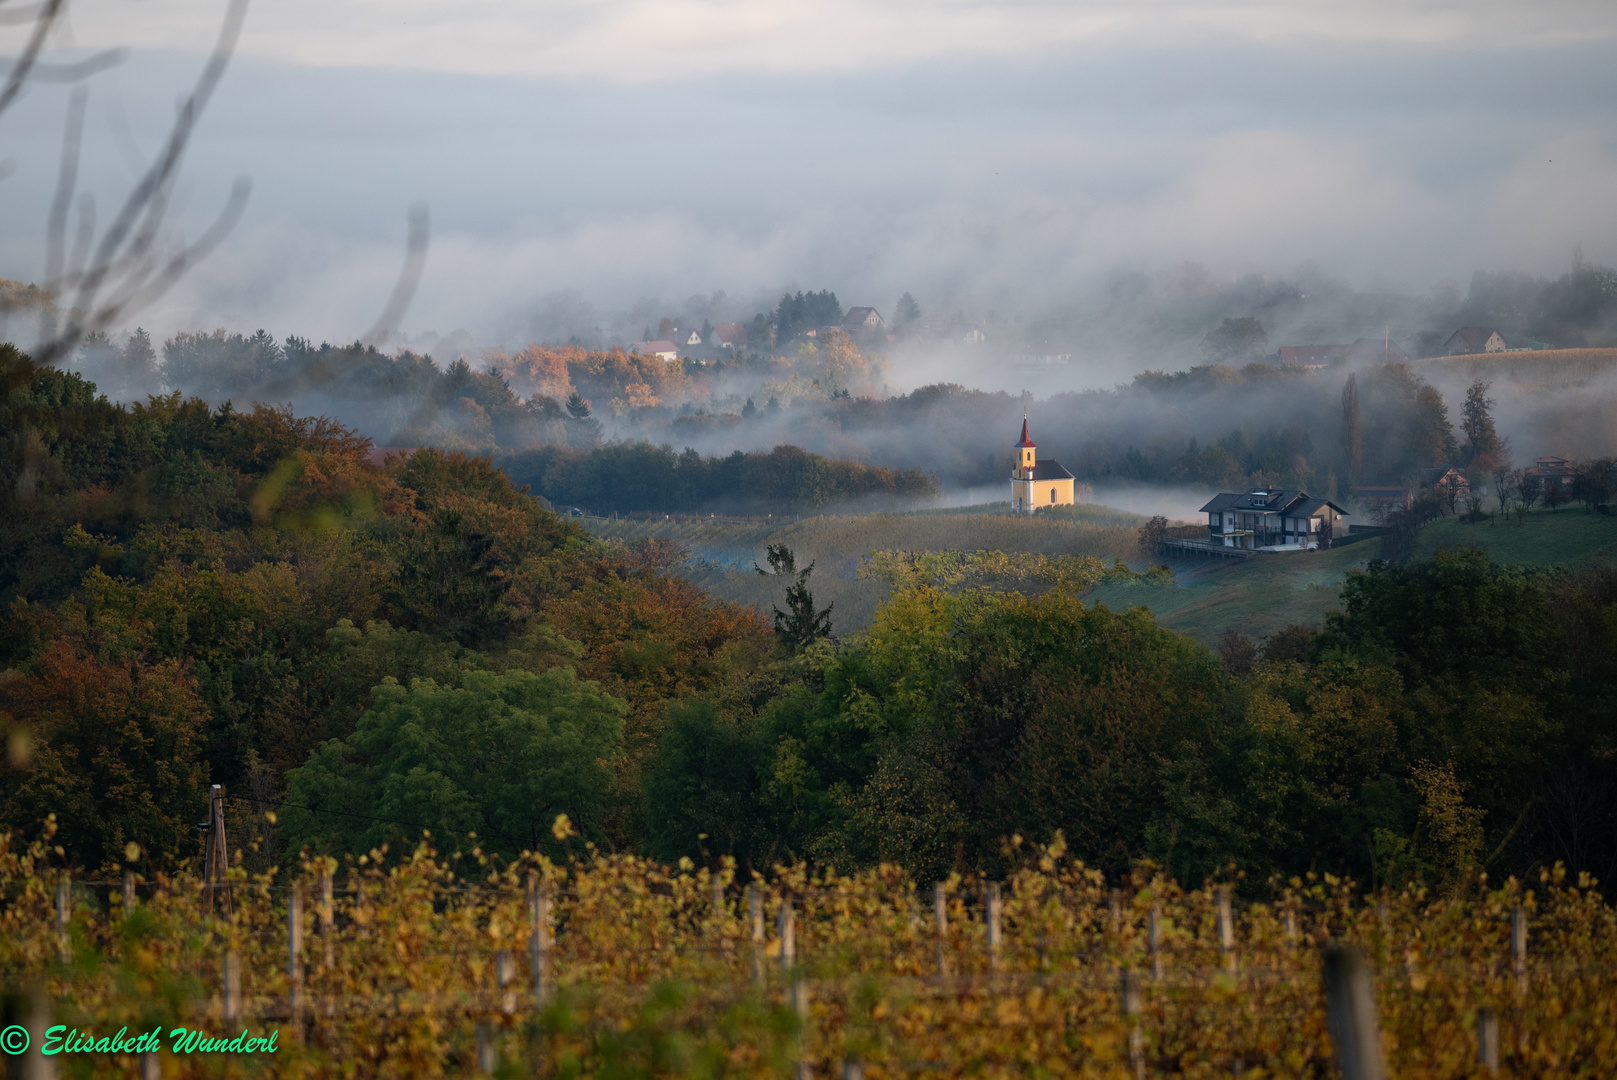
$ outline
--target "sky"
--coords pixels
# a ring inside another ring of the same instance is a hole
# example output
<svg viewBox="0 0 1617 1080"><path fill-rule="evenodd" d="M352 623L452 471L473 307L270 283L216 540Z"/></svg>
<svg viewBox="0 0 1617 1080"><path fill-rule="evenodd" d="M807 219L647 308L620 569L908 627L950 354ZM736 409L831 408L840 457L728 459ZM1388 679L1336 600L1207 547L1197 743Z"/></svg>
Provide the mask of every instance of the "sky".
<svg viewBox="0 0 1617 1080"><path fill-rule="evenodd" d="M1226 276L1316 264L1366 289L1418 292L1465 282L1476 268L1562 273L1577 243L1594 262L1617 262L1617 4L1606 2L1427 2L1287 0L1035 3L731 0L261 0L250 8L234 62L195 136L171 219L178 235L197 235L242 175L254 185L245 217L222 247L139 319L160 334L221 326L342 341L364 334L384 306L401 263L408 207L428 206L433 244L405 332L467 330L481 343L565 335L572 322L628 323L722 289L737 313L769 307L782 289L834 289L844 304L873 304L886 315L905 290L928 310L1037 315L1094 295L1111 273L1199 262ZM126 47L126 62L91 79L82 181L104 221L150 157L217 32L224 5L214 0L73 0L53 56ZM37 281L69 87L38 83L1 122L0 277ZM0 53L16 52L24 27L0 25Z"/></svg>

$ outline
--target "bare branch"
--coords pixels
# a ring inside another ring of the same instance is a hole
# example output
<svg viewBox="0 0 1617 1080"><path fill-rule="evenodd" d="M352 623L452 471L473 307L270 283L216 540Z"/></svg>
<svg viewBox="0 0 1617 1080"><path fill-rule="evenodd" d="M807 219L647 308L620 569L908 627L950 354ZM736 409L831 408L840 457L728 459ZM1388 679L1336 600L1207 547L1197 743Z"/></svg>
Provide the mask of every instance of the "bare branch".
<svg viewBox="0 0 1617 1080"><path fill-rule="evenodd" d="M427 206L418 203L409 209L406 254L398 281L380 318L361 340L366 344L379 344L395 331L412 301L423 272L429 243L429 220Z"/></svg>
<svg viewBox="0 0 1617 1080"><path fill-rule="evenodd" d="M0 93L0 115L15 102L34 65L48 35L66 0L47 0L34 18L35 27L20 57L13 62L10 73Z"/></svg>

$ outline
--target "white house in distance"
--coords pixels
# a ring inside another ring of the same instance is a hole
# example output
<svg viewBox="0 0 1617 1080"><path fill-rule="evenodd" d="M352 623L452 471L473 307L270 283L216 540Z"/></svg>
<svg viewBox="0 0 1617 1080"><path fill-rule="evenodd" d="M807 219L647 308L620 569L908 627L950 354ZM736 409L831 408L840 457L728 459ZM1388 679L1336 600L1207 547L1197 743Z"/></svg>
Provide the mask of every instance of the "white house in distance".
<svg viewBox="0 0 1617 1080"><path fill-rule="evenodd" d="M666 362L672 363L678 359L678 349L674 342L667 340L637 342L631 347L631 351L644 355L654 355Z"/></svg>
<svg viewBox="0 0 1617 1080"><path fill-rule="evenodd" d="M1018 455L1012 478L1012 504L1014 512L1031 514L1039 507L1075 504L1075 477L1055 460L1037 461L1036 446L1030 437L1025 415L1021 437L1015 447Z"/></svg>
<svg viewBox="0 0 1617 1080"><path fill-rule="evenodd" d="M844 318L842 328L852 333L867 332L875 332L881 330L884 325L884 321L877 311L871 307L854 307L849 309Z"/></svg>
<svg viewBox="0 0 1617 1080"><path fill-rule="evenodd" d="M1208 514L1209 540L1213 545L1254 550L1297 551L1329 546L1332 537L1339 532L1345 512L1329 500L1314 498L1302 491L1267 488L1241 493L1220 493L1201 509Z"/></svg>
<svg viewBox="0 0 1617 1080"><path fill-rule="evenodd" d="M1508 344L1497 329L1473 326L1466 326L1458 329L1444 344L1444 351L1450 355L1502 352L1507 350Z"/></svg>

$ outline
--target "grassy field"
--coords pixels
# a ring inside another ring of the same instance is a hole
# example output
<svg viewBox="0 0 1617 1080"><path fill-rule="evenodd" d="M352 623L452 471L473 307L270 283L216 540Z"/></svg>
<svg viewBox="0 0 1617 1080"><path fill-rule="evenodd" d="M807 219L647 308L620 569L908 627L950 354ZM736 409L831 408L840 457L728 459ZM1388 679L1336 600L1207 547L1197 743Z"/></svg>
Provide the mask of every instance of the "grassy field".
<svg viewBox="0 0 1617 1080"><path fill-rule="evenodd" d="M1134 543L1143 516L1090 503L1027 517L1012 515L1001 505L941 511L823 516L789 522L585 519L585 525L601 537L628 541L650 536L671 538L687 550L691 563L687 575L719 598L757 606L766 613L783 601L781 581L754 573L753 562L764 563L767 544L786 543L802 563L816 562L812 588L819 604L834 603L833 624L839 634L866 629L889 592L883 583L857 577L861 560L873 550L943 551L980 550L1086 555L1140 564ZM1261 556L1249 561L1200 560L1174 561L1177 583L1167 587L1107 584L1096 588L1089 598L1116 610L1143 605L1164 625L1210 643L1231 627L1257 640L1291 623L1318 625L1335 605L1346 573L1380 556L1380 540L1370 540L1326 552ZM1499 563L1528 566L1572 565L1591 560L1617 560L1617 516L1590 514L1579 508L1532 512L1523 519L1469 525L1449 517L1422 531L1416 554L1425 558L1442 546L1477 546Z"/></svg>
<svg viewBox="0 0 1617 1080"><path fill-rule="evenodd" d="M1415 553L1417 557L1428 557L1440 547L1476 547L1487 551L1493 561L1503 564L1535 567L1568 566L1584 562L1617 560L1617 517L1592 513L1580 506L1561 508L1555 511L1534 510L1522 518L1499 519L1496 523L1466 523L1453 516L1430 524L1420 534Z"/></svg>

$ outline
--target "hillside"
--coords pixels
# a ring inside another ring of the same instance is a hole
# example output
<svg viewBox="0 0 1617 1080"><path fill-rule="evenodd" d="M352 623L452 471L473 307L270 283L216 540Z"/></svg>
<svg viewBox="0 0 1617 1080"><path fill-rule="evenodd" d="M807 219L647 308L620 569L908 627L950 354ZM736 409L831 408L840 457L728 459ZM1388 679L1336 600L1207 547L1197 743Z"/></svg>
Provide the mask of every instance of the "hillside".
<svg viewBox="0 0 1617 1080"><path fill-rule="evenodd" d="M587 530L602 538L632 541L649 537L670 539L686 549L693 564L685 573L717 598L756 606L767 613L780 601L781 583L755 573L753 562L763 563L768 544L785 544L795 552L800 566L814 560L817 569L811 584L818 604L835 603L834 626L839 634L865 629L888 594L886 583L858 577L860 563L872 550L957 551L985 550L1080 555L1136 562L1135 535L1146 517L1094 504L1041 512L1032 518L1010 515L1006 503L953 510L816 516L777 525L769 519L668 518L647 520L582 519Z"/></svg>
<svg viewBox="0 0 1617 1080"><path fill-rule="evenodd" d="M1485 551L1496 563L1527 567L1571 566L1617 561L1617 517L1587 512L1583 507L1564 507L1554 511L1538 510L1495 523L1467 523L1454 516L1432 523L1421 531L1415 550L1415 558L1427 558L1440 548L1476 547Z"/></svg>
<svg viewBox="0 0 1617 1080"><path fill-rule="evenodd" d="M1617 370L1617 348L1585 348L1514 352L1437 357L1412 361L1411 368L1430 378L1496 381L1506 380L1522 388L1556 389L1577 386Z"/></svg>

